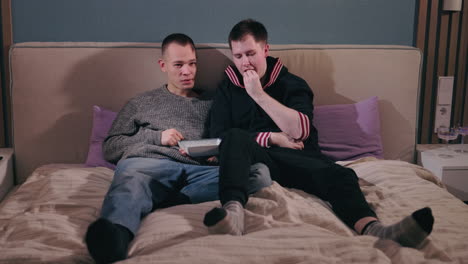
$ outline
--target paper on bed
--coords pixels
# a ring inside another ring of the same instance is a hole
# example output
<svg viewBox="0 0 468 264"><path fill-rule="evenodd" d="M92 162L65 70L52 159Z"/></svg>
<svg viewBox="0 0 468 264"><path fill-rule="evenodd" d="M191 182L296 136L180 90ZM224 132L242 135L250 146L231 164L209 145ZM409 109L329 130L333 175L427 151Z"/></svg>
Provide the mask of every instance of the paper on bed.
<svg viewBox="0 0 468 264"><path fill-rule="evenodd" d="M193 157L207 156L211 156L219 154L218 153L218 149L220 142L221 144L221 139L217 138L211 138L213 139L191 140L187 140L179 141L178 145L182 149L189 155Z"/></svg>

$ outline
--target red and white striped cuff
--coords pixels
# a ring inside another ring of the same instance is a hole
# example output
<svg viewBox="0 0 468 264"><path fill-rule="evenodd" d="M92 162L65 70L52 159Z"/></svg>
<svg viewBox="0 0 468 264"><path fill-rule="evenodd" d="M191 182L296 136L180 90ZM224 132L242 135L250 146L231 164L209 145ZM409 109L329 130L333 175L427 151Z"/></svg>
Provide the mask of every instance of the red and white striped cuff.
<svg viewBox="0 0 468 264"><path fill-rule="evenodd" d="M306 140L309 136L310 132L310 125L308 116L299 112L298 111L300 121L301 131L301 135L298 139L302 141Z"/></svg>
<svg viewBox="0 0 468 264"><path fill-rule="evenodd" d="M256 141L260 146L269 148L270 146L269 147L268 141L271 135L271 132L259 132L256 137Z"/></svg>

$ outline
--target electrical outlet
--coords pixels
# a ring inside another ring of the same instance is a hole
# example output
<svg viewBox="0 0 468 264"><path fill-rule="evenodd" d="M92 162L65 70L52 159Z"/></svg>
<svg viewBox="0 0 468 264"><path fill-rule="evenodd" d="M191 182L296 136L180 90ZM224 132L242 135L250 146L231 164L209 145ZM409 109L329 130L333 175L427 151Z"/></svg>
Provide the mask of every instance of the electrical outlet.
<svg viewBox="0 0 468 264"><path fill-rule="evenodd" d="M454 81L454 76L440 76L438 82L438 86L437 103L435 115L434 133L437 133L437 128L442 127L450 127L452 102L453 89Z"/></svg>

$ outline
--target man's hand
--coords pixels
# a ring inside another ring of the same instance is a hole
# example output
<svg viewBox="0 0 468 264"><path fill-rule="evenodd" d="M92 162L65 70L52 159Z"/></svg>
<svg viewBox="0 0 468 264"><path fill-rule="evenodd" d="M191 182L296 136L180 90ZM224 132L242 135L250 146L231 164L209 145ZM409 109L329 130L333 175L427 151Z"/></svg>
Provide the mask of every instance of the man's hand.
<svg viewBox="0 0 468 264"><path fill-rule="evenodd" d="M214 164L213 165L218 163L218 160L216 156L211 156L213 157L209 157L206 161L210 164Z"/></svg>
<svg viewBox="0 0 468 264"><path fill-rule="evenodd" d="M248 70L243 73L243 79L246 90L250 97L255 98L255 97L260 95L264 92L261 84L259 76L256 71L252 70Z"/></svg>
<svg viewBox="0 0 468 264"><path fill-rule="evenodd" d="M187 152L183 149L180 148L179 151L180 154L186 157L190 157Z"/></svg>
<svg viewBox="0 0 468 264"><path fill-rule="evenodd" d="M269 141L270 145L275 146L294 149L302 150L304 147L304 145L302 141L293 139L294 138L289 137L286 133L282 132L272 132L270 136Z"/></svg>
<svg viewBox="0 0 468 264"><path fill-rule="evenodd" d="M180 132L175 129L168 129L164 131L163 130L161 137L161 144L165 146L174 146L178 144L178 141L183 140L184 138Z"/></svg>

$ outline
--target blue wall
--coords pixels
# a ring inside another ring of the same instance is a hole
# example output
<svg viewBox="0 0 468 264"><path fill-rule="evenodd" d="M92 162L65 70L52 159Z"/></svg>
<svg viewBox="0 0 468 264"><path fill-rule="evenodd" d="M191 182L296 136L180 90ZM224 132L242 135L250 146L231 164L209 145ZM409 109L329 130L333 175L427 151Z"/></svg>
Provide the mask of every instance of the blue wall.
<svg viewBox="0 0 468 264"><path fill-rule="evenodd" d="M207 42L224 43L232 26L241 19L251 17L264 23L270 34L270 43L279 44L295 43L300 44L384 44L413 45L415 26L416 0L242 0L110 0L12 0L13 37L15 43L30 41L92 41L159 42L169 33L182 32L191 36L195 42Z"/></svg>

